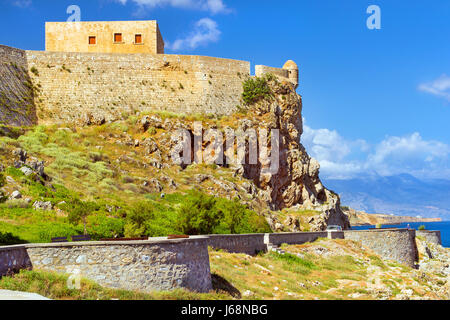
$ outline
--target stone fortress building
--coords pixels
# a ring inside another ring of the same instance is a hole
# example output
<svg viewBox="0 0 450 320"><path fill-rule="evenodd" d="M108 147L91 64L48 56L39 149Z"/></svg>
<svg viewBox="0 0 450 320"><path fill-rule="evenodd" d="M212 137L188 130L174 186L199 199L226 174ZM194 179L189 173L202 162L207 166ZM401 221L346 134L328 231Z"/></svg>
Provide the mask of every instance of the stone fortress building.
<svg viewBox="0 0 450 320"><path fill-rule="evenodd" d="M47 22L45 26L46 42L46 51L55 52L115 53L131 53L164 54L164 42L159 29L157 21L114 21L112 22L76 22L72 23L62 22Z"/></svg>
<svg viewBox="0 0 450 320"><path fill-rule="evenodd" d="M230 114L241 104L242 84L251 74L250 62L204 56L164 54L164 41L156 21L116 21L112 22L56 22L46 23L46 51L25 51L0 45L0 123L15 125L38 123L57 123L76 122L101 123L118 119L125 113L152 111L166 111L188 114L202 113L219 115ZM255 66L255 75L260 76L269 72L298 86L298 66L292 61L288 61L283 68Z"/></svg>

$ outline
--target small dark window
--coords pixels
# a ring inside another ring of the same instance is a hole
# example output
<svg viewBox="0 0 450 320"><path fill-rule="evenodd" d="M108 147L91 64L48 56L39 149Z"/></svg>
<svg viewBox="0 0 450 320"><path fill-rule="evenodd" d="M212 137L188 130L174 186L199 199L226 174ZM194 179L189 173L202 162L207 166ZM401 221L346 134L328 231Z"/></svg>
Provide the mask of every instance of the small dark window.
<svg viewBox="0 0 450 320"><path fill-rule="evenodd" d="M142 35L140 34L136 34L135 37L135 44L142 44Z"/></svg>
<svg viewBox="0 0 450 320"><path fill-rule="evenodd" d="M114 36L114 42L117 43L121 43L122 41L122 34L120 33L115 33Z"/></svg>
<svg viewBox="0 0 450 320"><path fill-rule="evenodd" d="M94 36L89 36L89 45L95 45L96 43L96 37Z"/></svg>

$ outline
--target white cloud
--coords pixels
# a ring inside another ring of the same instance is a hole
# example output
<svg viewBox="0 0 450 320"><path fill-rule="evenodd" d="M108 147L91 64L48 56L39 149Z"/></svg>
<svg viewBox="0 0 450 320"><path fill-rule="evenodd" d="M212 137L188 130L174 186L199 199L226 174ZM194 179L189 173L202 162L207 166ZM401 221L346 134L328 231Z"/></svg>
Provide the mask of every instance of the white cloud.
<svg viewBox="0 0 450 320"><path fill-rule="evenodd" d="M195 23L194 29L188 36L184 38L178 39L171 43L171 42L166 43L166 48L174 51L185 50L191 50L209 43L218 41L220 37L221 33L216 22L209 18L203 18Z"/></svg>
<svg viewBox="0 0 450 320"><path fill-rule="evenodd" d="M18 7L23 8L29 7L32 3L32 0L15 0L14 2L13 0L13 5Z"/></svg>
<svg viewBox="0 0 450 320"><path fill-rule="evenodd" d="M153 9L157 7L161 7L170 6L177 8L198 10L209 11L211 14L228 13L232 11L224 4L223 0L115 0L119 2L124 5L130 2L134 3L140 7L146 9Z"/></svg>
<svg viewBox="0 0 450 320"><path fill-rule="evenodd" d="M418 176L435 176L439 177L442 171L449 167L450 146L441 142L432 140L424 140L418 132L402 137L388 137L376 146L375 152L369 155L367 161L367 165L375 170L382 175L388 175L406 172Z"/></svg>
<svg viewBox="0 0 450 320"><path fill-rule="evenodd" d="M450 101L450 77L445 74L442 75L442 76L432 82L419 85L418 89L421 91L432 94L433 95L445 98L446 100Z"/></svg>
<svg viewBox="0 0 450 320"><path fill-rule="evenodd" d="M326 129L313 129L305 125L302 142L310 155L318 160L321 165L321 174L327 178L344 179L355 177L361 174L375 173L385 176L407 173L420 178L450 178L450 146L442 142L431 140L424 140L418 132L401 137L391 136L372 146L363 140L348 140L340 136L338 132Z"/></svg>

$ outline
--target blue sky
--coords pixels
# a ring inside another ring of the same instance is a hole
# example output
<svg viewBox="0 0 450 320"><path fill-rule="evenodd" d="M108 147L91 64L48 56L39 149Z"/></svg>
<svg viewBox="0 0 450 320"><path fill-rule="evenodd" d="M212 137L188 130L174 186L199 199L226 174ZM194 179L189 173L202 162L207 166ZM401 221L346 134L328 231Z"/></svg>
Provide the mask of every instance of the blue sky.
<svg viewBox="0 0 450 320"><path fill-rule="evenodd" d="M261 64L281 67L287 59L295 60L300 67L300 85L298 92L303 96L305 125L305 133L302 139L309 153L320 160L324 177L347 178L370 172L386 175L409 173L422 178L450 178L450 18L450 0L421 1L347 0L288 0L284 1L252 0L239 1L223 0L94 0L87 1L43 0L0 0L0 44L26 49L44 50L44 21L67 21L67 6L74 4L81 7L81 20L157 20L167 45L166 53L207 55L252 61L252 65ZM370 5L378 5L381 10L381 30L368 30L366 22L370 15L366 11Z"/></svg>

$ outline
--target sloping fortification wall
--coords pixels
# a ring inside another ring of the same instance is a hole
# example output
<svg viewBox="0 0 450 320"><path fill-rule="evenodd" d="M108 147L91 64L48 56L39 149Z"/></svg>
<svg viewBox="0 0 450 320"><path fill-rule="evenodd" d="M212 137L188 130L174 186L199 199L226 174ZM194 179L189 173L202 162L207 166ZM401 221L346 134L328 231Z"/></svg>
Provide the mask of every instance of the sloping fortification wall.
<svg viewBox="0 0 450 320"><path fill-rule="evenodd" d="M198 56L138 54L120 54L74 53L26 51L29 69L35 68L40 75L30 74L34 83L41 88L40 93L36 98L39 122L70 122L81 119L92 118L96 122L115 120L119 118L125 113L131 113L135 111L157 110L181 113L229 114L239 105L242 92L242 83L250 71L250 62Z"/></svg>
<svg viewBox="0 0 450 320"><path fill-rule="evenodd" d="M19 126L23 125L28 126L37 122L34 101L34 95L35 91L30 80L28 73L28 66L25 51L5 46L0 45L0 124Z"/></svg>
<svg viewBox="0 0 450 320"><path fill-rule="evenodd" d="M441 232L439 231L419 230L417 231L416 232L416 236L418 236L422 237L428 242L433 243L438 245L442 245Z"/></svg>
<svg viewBox="0 0 450 320"><path fill-rule="evenodd" d="M63 243L57 244L32 244L0 248L0 276L22 269L30 268L69 274L93 280L106 287L147 292L157 290L167 290L182 288L200 292L207 292L212 289L208 251L206 237L197 237L191 239L173 240L153 239L152 241Z"/></svg>
<svg viewBox="0 0 450 320"><path fill-rule="evenodd" d="M381 230L359 231L344 231L344 235L345 239L361 242L363 246L365 246L381 256L382 258L399 262L409 266L413 267L418 258L418 254L415 239L416 234L415 230L405 229L394 229L390 230Z"/></svg>

